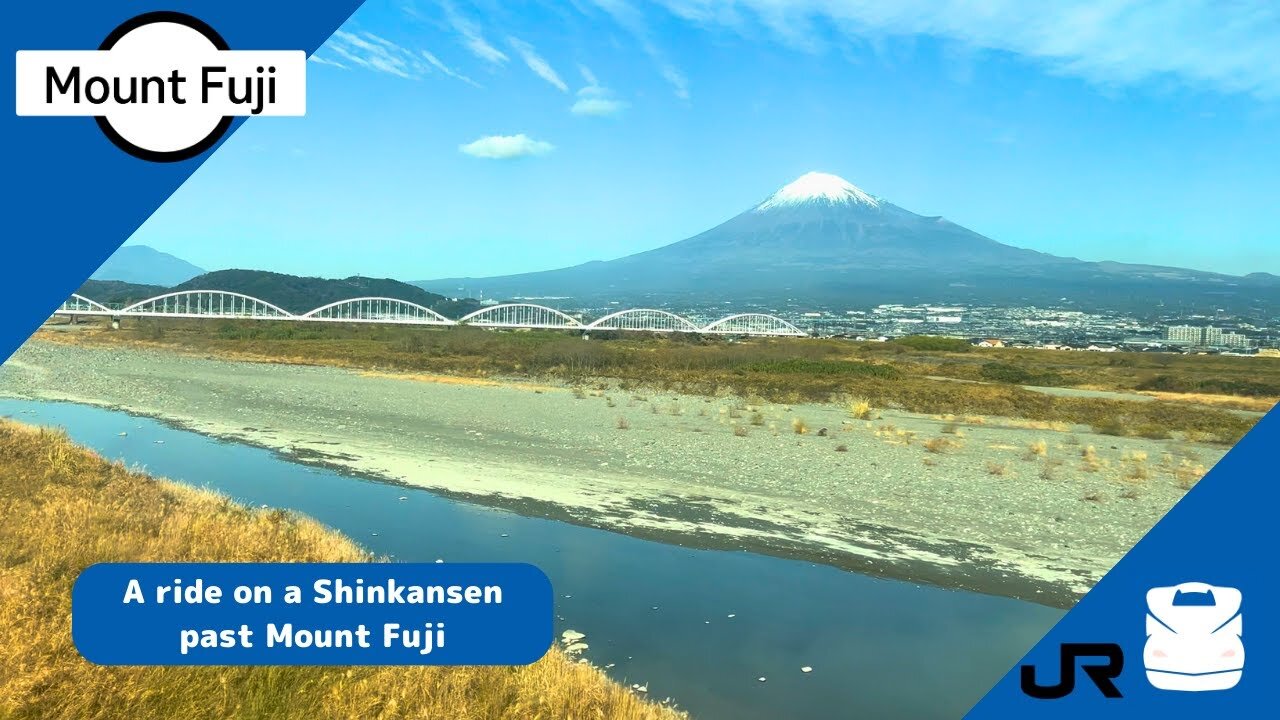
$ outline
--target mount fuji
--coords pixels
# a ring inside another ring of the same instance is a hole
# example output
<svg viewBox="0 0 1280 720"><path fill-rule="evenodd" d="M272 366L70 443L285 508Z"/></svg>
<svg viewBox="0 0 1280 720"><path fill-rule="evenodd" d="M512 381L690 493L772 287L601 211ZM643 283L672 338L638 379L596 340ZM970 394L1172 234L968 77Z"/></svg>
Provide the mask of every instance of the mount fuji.
<svg viewBox="0 0 1280 720"><path fill-rule="evenodd" d="M483 291L488 297L569 296L588 302L597 300L701 303L724 301L774 303L791 299L804 303L959 302L1004 304L1069 302L1085 307L1149 307L1154 303L1217 307L1280 303L1280 282L1259 275L1240 277L1167 267L1083 261L1005 245L940 217L921 216L866 192L839 176L811 171L781 188L757 205L715 227L687 239L630 256L548 271L487 278L452 278L414 283L434 292L453 294L463 287Z"/></svg>

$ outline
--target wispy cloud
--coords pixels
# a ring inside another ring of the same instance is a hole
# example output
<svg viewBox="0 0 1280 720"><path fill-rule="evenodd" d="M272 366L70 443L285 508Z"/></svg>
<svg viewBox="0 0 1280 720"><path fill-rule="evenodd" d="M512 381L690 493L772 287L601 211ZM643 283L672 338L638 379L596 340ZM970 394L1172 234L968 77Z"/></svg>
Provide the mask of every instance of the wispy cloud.
<svg viewBox="0 0 1280 720"><path fill-rule="evenodd" d="M476 87L482 87L470 78L458 72L447 66L433 54L425 50L419 51L429 65L447 76L454 78Z"/></svg>
<svg viewBox="0 0 1280 720"><path fill-rule="evenodd" d="M330 66L342 69L348 69L347 66L339 62L321 57L314 54L308 58L308 60L317 64Z"/></svg>
<svg viewBox="0 0 1280 720"><path fill-rule="evenodd" d="M316 54L309 57L310 61L340 68L359 67L408 79L418 79L434 71L477 87L480 86L468 77L452 69L431 52L424 50L411 50L373 33L364 31L357 32L338 30L320 50L341 60L336 60Z"/></svg>
<svg viewBox="0 0 1280 720"><path fill-rule="evenodd" d="M1174 78L1191 87L1270 98L1280 97L1280 4L1270 0L1147 0L1057 0L1053 2L1026 2L1022 0L897 0L891 3L869 0L656 0L674 15L701 26L747 33L760 26L790 45L813 51L824 49L821 28L831 28L848 39L873 42L892 36L928 35L978 48L1014 53L1044 64L1051 72L1078 77L1100 85L1123 86L1160 78ZM624 4L626 0L592 0L602 7Z"/></svg>
<svg viewBox="0 0 1280 720"><path fill-rule="evenodd" d="M671 86L675 95L682 100L690 99L689 83L683 72L668 60L667 56L652 39L648 23L642 13L627 0L589 0L596 6L605 12L619 25L633 36L645 52L657 66L660 74ZM686 4L695 5L705 4L709 0L691 0Z"/></svg>
<svg viewBox="0 0 1280 720"><path fill-rule="evenodd" d="M598 116L607 116L616 114L628 107L628 103L614 98L612 91L601 85L596 75L586 65L579 65L579 71L587 85L577 91L578 98L570 108L570 112L577 115Z"/></svg>
<svg viewBox="0 0 1280 720"><path fill-rule="evenodd" d="M499 50L486 40L477 24L460 13L452 2L442 2L442 8L450 25L461 37L464 45L475 56L492 64L498 65L505 64L508 60L508 56Z"/></svg>
<svg viewBox="0 0 1280 720"><path fill-rule="evenodd" d="M522 133L510 136L496 135L482 137L470 143L460 145L459 150L465 154L480 158L502 160L545 155L554 150L554 146L550 143L533 139Z"/></svg>
<svg viewBox="0 0 1280 720"><path fill-rule="evenodd" d="M508 37L508 42L530 69L541 78L563 92L568 92L568 86L544 58L540 56L532 45L515 37Z"/></svg>
<svg viewBox="0 0 1280 720"><path fill-rule="evenodd" d="M420 77L427 72L427 66L417 54L381 37L368 32L356 33L338 29L322 48L353 65L376 71L390 74L407 79Z"/></svg>

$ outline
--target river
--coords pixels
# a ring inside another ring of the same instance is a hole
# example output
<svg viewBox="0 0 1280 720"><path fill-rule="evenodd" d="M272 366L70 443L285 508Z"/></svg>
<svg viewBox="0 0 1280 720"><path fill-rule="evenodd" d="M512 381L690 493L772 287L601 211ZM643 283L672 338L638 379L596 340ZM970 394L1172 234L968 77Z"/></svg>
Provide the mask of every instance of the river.
<svg viewBox="0 0 1280 720"><path fill-rule="evenodd" d="M221 491L246 504L294 509L341 531L375 553L404 561L507 561L532 563L546 571L556 590L556 634L571 628L586 634L587 658L621 682L646 684L651 698L671 698L697 720L960 717L1060 618L1063 611L1006 598L870 577L827 566L743 552L699 550L458 502L423 490L296 463L263 448L223 441L122 412L74 404L0 399L0 414L24 423L64 427L73 440L152 474Z"/></svg>

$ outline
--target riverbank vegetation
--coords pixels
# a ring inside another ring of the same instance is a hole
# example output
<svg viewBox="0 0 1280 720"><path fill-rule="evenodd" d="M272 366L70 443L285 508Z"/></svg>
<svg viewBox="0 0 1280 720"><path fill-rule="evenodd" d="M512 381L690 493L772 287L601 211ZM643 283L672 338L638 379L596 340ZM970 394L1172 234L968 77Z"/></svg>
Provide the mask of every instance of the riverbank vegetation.
<svg viewBox="0 0 1280 720"><path fill-rule="evenodd" d="M96 324L71 331L63 329L43 333L52 340L98 344L138 344L236 359L332 365L369 370L489 377L521 377L585 385L607 380L623 386L708 395L731 393L780 403L850 401L926 413L995 415L1041 421L1085 424L1108 434L1162 438L1178 432L1200 440L1234 443L1256 420L1235 410L1266 411L1280 396L1280 359L1138 353L1099 353L972 347L960 339L917 337L882 343L832 339L784 338L729 340L721 337L595 333L589 341L572 332L498 332L480 329L214 320L164 320L128 320L120 331ZM1094 397L1089 391L1143 394L1142 398ZM1069 389L1065 394L1028 390L1027 385Z"/></svg>
<svg viewBox="0 0 1280 720"><path fill-rule="evenodd" d="M137 561L350 562L371 559L347 538L310 520L284 511L247 509L222 496L135 473L75 445L62 434L0 420L0 640L0 718L156 719L181 718L454 718L458 719L615 718L626 720L673 720L681 714L643 699L611 681L595 668L571 661L554 647L543 659L528 667L255 667L102 667L81 659L71 642L70 591L78 572L92 563Z"/></svg>

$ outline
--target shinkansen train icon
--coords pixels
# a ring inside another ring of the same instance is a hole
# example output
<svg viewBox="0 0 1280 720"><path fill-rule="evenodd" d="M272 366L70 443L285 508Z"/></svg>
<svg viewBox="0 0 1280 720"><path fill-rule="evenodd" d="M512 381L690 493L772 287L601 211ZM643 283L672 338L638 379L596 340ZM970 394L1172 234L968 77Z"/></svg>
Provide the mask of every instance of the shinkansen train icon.
<svg viewBox="0 0 1280 720"><path fill-rule="evenodd" d="M1242 637L1241 592L1234 588L1213 586L1195 581L1174 586L1153 588L1147 592L1146 643L1144 649L1144 664L1149 682L1158 689L1181 691L1225 690L1234 687L1242 676L1245 658Z"/></svg>

